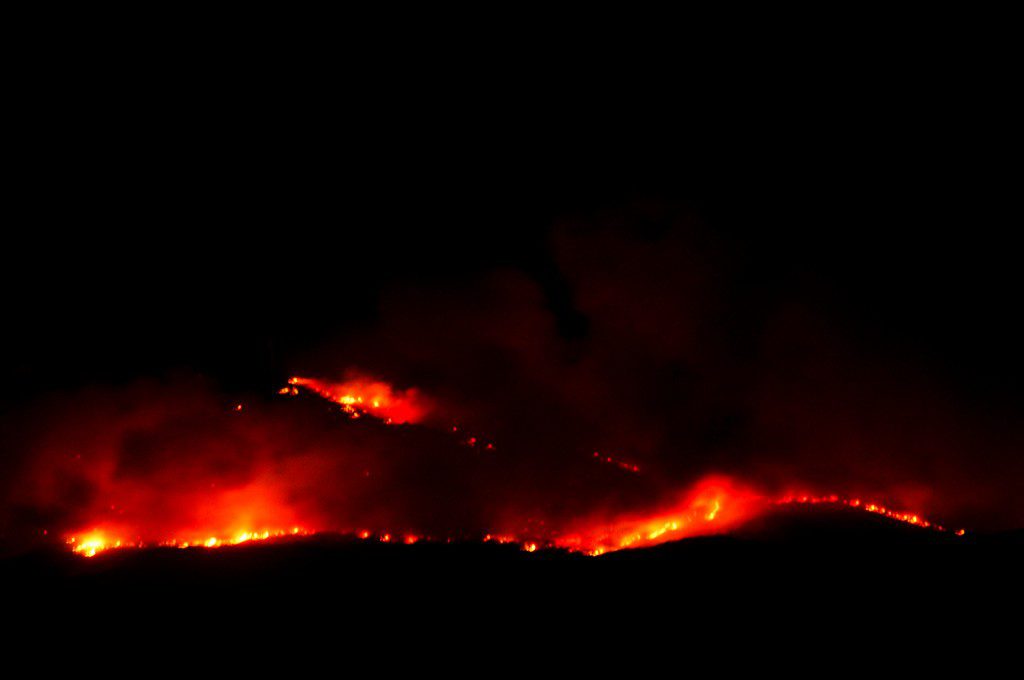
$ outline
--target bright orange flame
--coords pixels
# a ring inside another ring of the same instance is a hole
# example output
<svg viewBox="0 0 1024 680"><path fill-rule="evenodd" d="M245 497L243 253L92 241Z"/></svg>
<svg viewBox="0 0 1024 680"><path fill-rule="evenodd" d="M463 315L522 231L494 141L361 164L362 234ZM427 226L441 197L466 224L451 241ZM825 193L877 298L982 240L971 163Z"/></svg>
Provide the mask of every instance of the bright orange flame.
<svg viewBox="0 0 1024 680"><path fill-rule="evenodd" d="M305 388L322 397L340 405L345 412L356 418L363 414L369 414L389 423L400 424L421 422L430 410L427 400L419 391L413 388L405 390L395 390L387 383L370 379L355 379L340 383L333 383L312 378L293 377L289 379L290 390L287 386L281 390L282 394L296 394L296 387Z"/></svg>
<svg viewBox="0 0 1024 680"><path fill-rule="evenodd" d="M73 551L86 557L92 557L105 550L114 548L127 547L131 545L119 539L110 537L103 531L95 530L92 532L80 537L70 537L67 542L71 546Z"/></svg>
<svg viewBox="0 0 1024 680"><path fill-rule="evenodd" d="M92 557L104 551L125 548L142 548L152 545L160 547L193 548L217 548L245 543L252 541L262 541L290 536L308 536L316 533L299 527L293 527L287 530L284 529L240 532L233 536L209 536L205 538L191 539L173 538L150 544L138 539L119 538L120 533L116 530L104 530L96 529L86 534L69 536L66 541L73 551L86 557Z"/></svg>

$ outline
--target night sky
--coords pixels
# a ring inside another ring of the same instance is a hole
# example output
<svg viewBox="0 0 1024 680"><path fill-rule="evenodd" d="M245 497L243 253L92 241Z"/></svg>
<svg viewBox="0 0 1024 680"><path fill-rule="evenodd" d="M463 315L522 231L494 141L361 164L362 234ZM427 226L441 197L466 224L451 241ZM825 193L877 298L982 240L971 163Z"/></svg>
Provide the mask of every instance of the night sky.
<svg viewBox="0 0 1024 680"><path fill-rule="evenodd" d="M273 393L293 373L339 377L349 366L476 404L472 414L517 446L592 447L582 403L608 408L596 393L622 389L621 419L595 434L680 478L718 466L777 481L787 474L912 498L983 528L1020 528L1024 381L1021 323L1019 133L1004 74L978 63L900 55L819 59L805 52L777 63L712 53L690 69L601 64L529 69L514 59L499 66L367 55L330 71L305 54L288 62L159 58L139 62L115 50L96 60L43 59L7 128L16 153L3 240L3 420L6 431L5 469L17 469L30 438L16 428L41 405L89 390L130 391L139 380L201 376L225 400ZM558 380L560 368L576 376L570 386ZM924 489L904 487L917 474Z"/></svg>

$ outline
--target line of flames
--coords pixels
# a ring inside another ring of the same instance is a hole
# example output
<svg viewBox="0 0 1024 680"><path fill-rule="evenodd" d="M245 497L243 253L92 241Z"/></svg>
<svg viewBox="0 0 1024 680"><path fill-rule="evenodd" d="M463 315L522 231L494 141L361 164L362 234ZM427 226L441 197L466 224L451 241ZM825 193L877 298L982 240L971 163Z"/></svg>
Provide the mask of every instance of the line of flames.
<svg viewBox="0 0 1024 680"><path fill-rule="evenodd" d="M596 556L622 549L654 545L691 536L719 533L727 527L716 524L721 510L726 509L725 500L719 498L680 514L632 523L636 528L624 532L613 524L603 528L598 545L588 544L577 534L550 538L522 538L509 534L486 534L478 540L485 542L514 545L531 554L539 549L556 549ZM69 536L66 541L74 552L85 557L92 557L106 551L133 548L166 547L184 549L212 549L274 539L333 534L386 543L399 542L409 545L422 541L452 543L452 538L438 538L407 533L399 535L384 531L325 531L294 527L285 529L240 532L232 536L211 536L186 540L173 538L151 543L117 537L101 529ZM857 498L847 498L832 494L825 496L788 496L772 501L768 505L782 506L795 504L826 505L856 509L920 528L941 532L949 531L943 525L932 522L915 513L896 511L877 503L864 502ZM951 532L956 536L965 536L966 530L960 529Z"/></svg>

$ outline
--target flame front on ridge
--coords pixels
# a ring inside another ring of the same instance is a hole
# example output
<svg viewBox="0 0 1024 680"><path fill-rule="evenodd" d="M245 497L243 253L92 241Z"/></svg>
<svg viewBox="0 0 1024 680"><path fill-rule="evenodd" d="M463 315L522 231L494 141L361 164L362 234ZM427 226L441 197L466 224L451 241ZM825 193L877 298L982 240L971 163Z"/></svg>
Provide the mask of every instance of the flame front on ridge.
<svg viewBox="0 0 1024 680"><path fill-rule="evenodd" d="M777 506L792 504L824 504L864 511L920 528L946 532L945 528L915 513L897 511L879 503L837 495L790 494L774 499L728 476L714 475L702 478L676 499L646 512L593 514L556 525L511 532L495 526L477 540L516 544L529 553L542 549L560 549L595 556L623 549L645 547L689 537L728 532ZM184 528L150 527L104 518L87 528L66 534L66 543L76 553L89 558L108 550L157 546L208 549L317 533L349 534L363 540L395 541L410 545L422 541L446 542L467 537L452 526L452 535L435 535L388 526L353 528L325 525L321 519L304 515L295 503L294 492L284 492L274 485L272 477L266 477L241 488L196 495L182 494L192 520ZM361 378L337 383L293 376L280 394L295 396L301 388L334 403L353 418L364 417L387 424L422 424L432 408L431 402L416 389L397 390L384 381ZM593 458L631 473L639 472L639 466L595 452ZM277 474L295 477L297 468L278 468ZM476 436L460 442L476 449ZM110 503L111 516L118 517L118 505ZM241 403L230 408L241 415ZM450 431L461 438L458 426ZM492 443L481 449L494 451ZM168 490L169 500L175 491Z"/></svg>

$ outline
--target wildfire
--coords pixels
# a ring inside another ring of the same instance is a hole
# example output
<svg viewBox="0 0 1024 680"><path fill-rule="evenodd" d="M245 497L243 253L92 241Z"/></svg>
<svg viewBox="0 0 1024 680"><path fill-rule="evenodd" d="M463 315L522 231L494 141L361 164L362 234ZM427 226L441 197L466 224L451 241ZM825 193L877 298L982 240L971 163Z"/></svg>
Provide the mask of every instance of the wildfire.
<svg viewBox="0 0 1024 680"><path fill-rule="evenodd" d="M112 548L129 547L138 547L134 544L125 542L120 539L112 539L102 532L94 531L81 537L71 536L67 540L73 551L86 557L92 557L101 552Z"/></svg>
<svg viewBox="0 0 1024 680"><path fill-rule="evenodd" d="M802 504L810 504L814 505L825 504L855 508L871 513L880 515L896 521L945 533L946 529L943 525L934 523L915 513L896 511L877 503L864 503L858 498L846 498L833 494L826 496L802 495L798 496L788 495L776 501L775 505ZM966 532L963 528L953 532L958 536L963 536Z"/></svg>
<svg viewBox="0 0 1024 680"><path fill-rule="evenodd" d="M389 424L420 423L428 413L430 409L426 399L415 389L397 390L387 383L370 379L355 379L340 383L333 383L311 378L293 377L288 380L289 386L281 389L280 394L294 395L298 393L298 388L304 388L328 400L340 405L342 409L352 417L357 418L364 414L370 414Z"/></svg>
<svg viewBox="0 0 1024 680"><path fill-rule="evenodd" d="M852 508L925 529L946 532L946 528L913 513L897 512L876 503L865 503L857 498L845 498L838 495L788 495L775 500L770 500L724 477L716 476L707 478L695 486L687 496L669 510L644 516L628 516L604 520L590 518L575 531L560 535L520 537L512 534L486 534L481 541L516 545L530 554L541 548L566 550L596 556L624 549L646 547L690 537L724 533L765 512L772 507L792 504L829 505ZM69 536L66 541L74 552L85 557L91 557L108 550L145 547L206 548L211 549L291 536L310 536L318 532L296 526L289 529L242 531L229 536L194 534L189 538L171 538L151 543L125 537L115 529L95 529L89 532ZM336 531L329 533L350 534L365 540L375 535L378 542L391 543L394 535L389 532L371 533L368 529L356 532ZM402 535L402 543L409 545L434 538L408 533ZM965 536L965 529L953 531L955 536Z"/></svg>
<svg viewBox="0 0 1024 680"><path fill-rule="evenodd" d="M683 498L668 510L644 516L629 515L606 521L588 519L581 530L556 539L555 546L594 555L599 555L621 549L648 546L694 536L721 533L758 514L765 507L760 496L725 477L711 476L701 481Z"/></svg>
<svg viewBox="0 0 1024 680"><path fill-rule="evenodd" d="M838 495L789 494L776 499L726 476L707 476L677 498L646 512L614 515L594 514L556 526L540 521L528 528L492 527L481 541L515 545L530 554L543 549L558 549L595 556L623 549L644 547L695 536L725 533L778 506L794 504L830 505L858 510L924 529L946 531L945 527L924 518L921 514L895 510L880 503ZM66 542L74 552L87 558L115 549L158 547L212 549L291 536L307 536L322 531L386 543L450 542L465 536L421 533L414 523L407 526L346 529L337 527L311 528L326 523L293 505L291 496L273 485L274 475L268 472L266 477L252 481L249 486L217 491L216 484L181 496L183 508L188 508L188 530L174 531L175 523L164 523L160 529L143 521L131 525L120 502L106 505L121 524L99 522L90 529L66 534ZM420 423L431 410L430 402L415 389L400 390L378 380L356 379L334 384L312 378L292 377L280 394L294 396L304 389L338 405L353 418L367 415L386 424ZM638 474L640 466L594 450L594 461ZM459 426L449 428L463 445L493 452L494 445L464 434ZM293 478L306 472L304 468L293 468L275 473ZM131 498L134 487L112 487L112 495L122 493ZM369 478L369 470L363 469L359 476ZM235 404L234 411L242 410L242 404ZM964 529L952 533L963 537Z"/></svg>
<svg viewBox="0 0 1024 680"><path fill-rule="evenodd" d="M316 532L297 527L286 529L254 531L243 531L231 536L209 536L204 539L200 536L189 539L172 538L148 544L140 538L131 539L121 538L116 530L106 530L96 529L85 534L69 536L66 541L73 551L85 557L92 557L104 551L123 548L170 547L183 549L194 548L217 548L251 542L294 536L310 536Z"/></svg>

